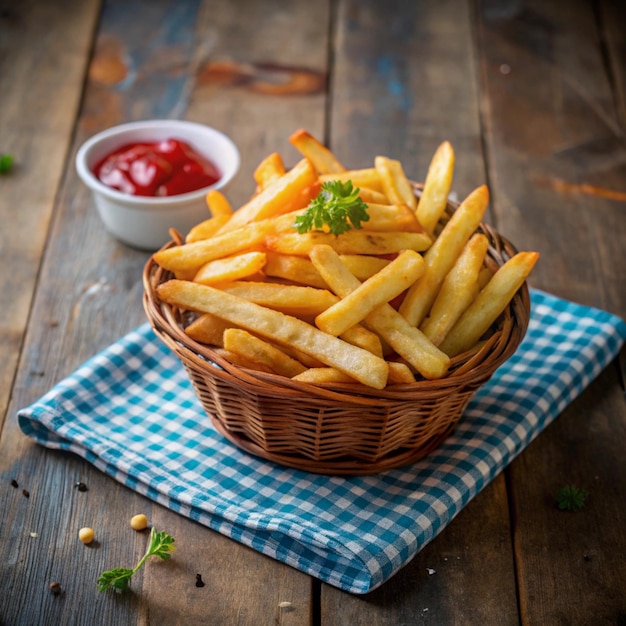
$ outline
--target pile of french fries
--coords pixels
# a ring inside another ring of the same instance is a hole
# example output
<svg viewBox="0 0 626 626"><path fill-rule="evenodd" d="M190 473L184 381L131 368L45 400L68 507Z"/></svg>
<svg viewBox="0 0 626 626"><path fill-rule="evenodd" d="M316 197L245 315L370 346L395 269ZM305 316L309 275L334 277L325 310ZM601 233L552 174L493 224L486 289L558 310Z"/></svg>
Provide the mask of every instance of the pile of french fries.
<svg viewBox="0 0 626 626"><path fill-rule="evenodd" d="M485 263L489 240L478 230L490 197L484 184L469 194L449 219L443 220L453 176L455 152L447 141L441 144L432 158L419 201L399 161L377 155L371 168L347 170L331 151L305 130L298 130L289 139L303 158L288 171L278 153L269 154L255 169L256 190L250 200L235 211L221 191L210 191L206 200L212 216L193 228L180 243L155 252L153 260L174 276L156 287L159 300L197 314L184 331L194 340L209 345L230 362L241 367L285 376L297 381L315 384L332 382L359 383L380 390L390 385L445 378L452 357L475 348L524 282L539 257L537 252L520 252L492 273ZM299 234L294 225L325 181L351 181L368 208L368 220L338 236L322 229Z"/></svg>

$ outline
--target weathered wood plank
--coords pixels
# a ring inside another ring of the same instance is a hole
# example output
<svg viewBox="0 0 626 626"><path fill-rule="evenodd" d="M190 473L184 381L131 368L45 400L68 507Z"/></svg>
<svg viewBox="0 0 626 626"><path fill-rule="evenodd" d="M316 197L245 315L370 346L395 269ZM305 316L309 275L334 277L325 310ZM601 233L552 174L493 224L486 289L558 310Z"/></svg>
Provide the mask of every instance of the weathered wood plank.
<svg viewBox="0 0 626 626"><path fill-rule="evenodd" d="M61 159L66 178L58 200L58 218L54 223L24 350L23 366L18 374L0 451L3 492L12 506L0 508L0 526L11 527L14 541L0 545L0 578L11 581L11 592L0 597L0 615L11 624L20 618L70 624L99 623L219 624L308 623L311 611L311 578L159 506L126 489L79 459L41 449L25 439L15 423L14 412L38 398L56 381L73 371L81 362L145 320L141 302L141 271L148 255L119 244L104 232L89 196L75 174L72 159ZM235 59L243 66L267 63L282 67L288 60L314 68L316 75L325 75L329 8L300 1L288 9L268 6L265 13L253 2L238 4L236 11L229 2L200 4L191 0L184 2L136 3L108 2L103 11L72 154L86 137L104 127L139 117L188 117L211 124L232 135L244 150L245 189L234 189L236 197L244 198L253 191L251 171L278 135L286 147L288 134L301 125L321 133L324 119L324 88L294 94L269 89L246 97L249 87L221 82L205 67L210 60ZM95 592L95 581L101 570L134 563L143 550L142 536L128 534L127 519L141 510L147 513L152 523L175 536L179 549L173 562L152 564L133 581L133 593L120 597ZM77 543L76 531L90 519L102 539L94 550ZM286 74L261 67L258 82L280 84ZM54 599L45 587L52 577L61 581L66 592ZM28 501L9 485L12 478L29 485L32 494ZM77 494L70 485L81 479L91 487L86 494ZM208 58L202 42L220 41ZM303 39L289 36L304 25L310 35ZM45 540L35 544L28 531L36 528ZM195 573L202 573L206 587L195 588ZM279 610L279 601L292 601L292 610ZM50 549L49 539L54 543L54 556L48 560L43 551ZM240 20L242 10L256 18Z"/></svg>
<svg viewBox="0 0 626 626"><path fill-rule="evenodd" d="M482 153L476 68L474 63L469 8L463 0L447 0L437 3L408 3L340 2L336 39L336 56L331 85L332 105L330 112L331 146L348 167L370 167L377 153L401 160L408 176L423 182L433 153L442 141L450 140L457 155L453 188L461 199L486 180Z"/></svg>
<svg viewBox="0 0 626 626"><path fill-rule="evenodd" d="M339 8L333 77L330 144L347 167L369 167L378 153L402 160L408 175L422 181L438 143L448 139L456 150L455 188L462 197L486 180L481 149L479 108L473 52L471 15L467 2L449 0L437 3L341 2ZM366 614L368 625L428 622L451 624L475 623L516 624L518 620L511 541L508 531L508 511L504 479L496 480L403 570L379 589L363 598L353 597L324 585L322 589L322 624L355 624ZM438 573L429 577L427 567Z"/></svg>
<svg viewBox="0 0 626 626"><path fill-rule="evenodd" d="M624 129L626 127L626 36L622 25L626 22L626 7L623 2L615 2L611 0L600 0L598 7L603 37L606 47L609 72L613 85L618 116Z"/></svg>
<svg viewBox="0 0 626 626"><path fill-rule="evenodd" d="M615 96L607 73L592 3L570 2L566 11L559 2L525 2L516 13L497 19L479 12L479 46L484 79L486 141L497 223L503 232L514 232L517 247L540 250L542 256L532 278L533 284L576 301L605 308L623 316L626 312L626 283L622 269L626 261L624 207L625 144ZM626 407L615 369L610 367L509 469L522 623L613 624L624 620L626 613L624 546L623 528L626 502L615 494L624 487L623 430ZM584 511L568 514L556 509L555 492L569 482L589 490L591 495Z"/></svg>
<svg viewBox="0 0 626 626"><path fill-rule="evenodd" d="M80 100L92 30L97 19L100 1L94 0L76 5L69 1L46 3L31 1L16 3L3 3L0 9L0 153L9 153L15 158L11 174L0 177L0 263L11 270L3 272L0 284L0 309L3 313L0 323L0 343L4 357L0 363L0 428L4 420L10 388L18 361L40 262L49 228L55 198L63 172L63 163L69 149L73 127Z"/></svg>
<svg viewBox="0 0 626 626"><path fill-rule="evenodd" d="M501 474L492 485L479 494L437 538L424 549L402 570L386 584L366 596L352 597L322 585L322 623L326 626L363 623L363 616L367 614L367 624L406 624L429 623L451 625L479 624L512 625L519 624L515 601L514 583L510 575L499 579L491 574L506 569L510 573L513 569L510 528L502 513L507 507L504 478Z"/></svg>
<svg viewBox="0 0 626 626"><path fill-rule="evenodd" d="M187 117L195 121L227 127L240 149L243 158L240 172L226 192L235 207L247 200L256 188L251 175L259 162L271 152L279 152L289 168L301 157L288 141L289 135L300 127L323 139L325 126L325 105L327 96L328 33L330 2L317 2L314 7L303 1L287 3L276 0L261 3L247 0L235 3L222 2L218 10L213 3L206 2L198 17L199 42L194 61L197 65L197 81L189 102Z"/></svg>

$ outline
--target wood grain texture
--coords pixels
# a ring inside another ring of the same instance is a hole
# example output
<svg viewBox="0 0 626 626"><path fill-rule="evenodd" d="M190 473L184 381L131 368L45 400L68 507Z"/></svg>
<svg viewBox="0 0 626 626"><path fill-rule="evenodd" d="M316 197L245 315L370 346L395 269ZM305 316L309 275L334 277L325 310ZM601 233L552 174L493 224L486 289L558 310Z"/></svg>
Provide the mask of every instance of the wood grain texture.
<svg viewBox="0 0 626 626"><path fill-rule="evenodd" d="M626 261L624 208L625 150L622 126L601 46L604 37L591 3L573 1L564 12L559 2L525 2L519 11L504 18L491 18L485 10L479 13L479 46L483 80L486 139L496 221L503 232L512 232L519 247L539 250L542 256L530 282L572 300L604 308L623 316L626 312L626 285L623 268ZM523 624L622 624L626 615L624 584L624 533L612 531L623 526L626 502L618 493L624 489L623 435L626 405L615 368L611 366L552 426L513 463L509 471L521 616ZM554 497L560 487L573 482L591 493L587 508L576 514L558 511Z"/></svg>
<svg viewBox="0 0 626 626"><path fill-rule="evenodd" d="M371 167L375 156L380 154L401 160L408 176L418 181L424 180L431 159L438 145L445 140L449 140L457 154L453 188L460 199L486 181L482 152L477 77L472 36L471 10L466 0L446 0L436 3L374 2L339 2L335 39L335 54L331 86L330 145L348 168Z"/></svg>
<svg viewBox="0 0 626 626"><path fill-rule="evenodd" d="M99 0L83 2L78 5L68 1L45 3L31 0L18 3L3 3L0 7L0 152L13 155L14 163L11 173L0 177L0 263L7 269L0 280L0 309L3 313L0 323L0 344L3 357L0 363L0 428L5 416L8 397L27 323L32 296L52 214L54 199L60 184L81 95L92 31L98 15Z"/></svg>
<svg viewBox="0 0 626 626"><path fill-rule="evenodd" d="M256 188L252 175L259 162L271 152L279 152L288 168L294 165L301 157L288 141L289 134L300 128L305 128L320 139L324 139L327 80L330 1L316 2L314 9L309 2L300 0L288 3L276 0L259 3L254 0L242 0L235 3L221 2L218 11L213 3L205 3L198 17L198 44L194 59L197 69L197 83L191 98L187 114L190 119L225 129L240 147L242 161L241 170L225 192L235 208L247 201Z"/></svg>
<svg viewBox="0 0 626 626"><path fill-rule="evenodd" d="M537 249L543 254L530 283L573 300L599 306L626 317L625 145L623 4L604 0L556 0L326 1L110 0L82 2L30 0L14 4L0 1L0 152L13 152L18 166L10 176L0 178L0 257L5 269L0 280L0 351L0 420L4 418L0 447L0 626L31 624L209 625L460 624L626 624L625 464L623 450L626 403L616 366L611 366L432 542L384 586L365 596L351 596L255 552L145 498L74 455L39 447L22 435L14 415L91 356L143 321L141 271L148 255L118 243L104 232L90 197L74 172L73 157L81 141L99 130L124 121L153 117L178 117L208 123L233 136L242 151L242 170L226 193L236 206L253 193L252 170L267 153L278 149L289 166L299 157L287 137L300 126L327 142L348 167L369 166L378 153L402 160L410 176L422 180L437 144L449 139L458 155L454 186L460 198L485 181L493 192L489 219L520 248ZM178 550L170 562L151 561L134 577L130 594L97 593L94 580L106 568L133 565L145 550L147 535L130 530L129 519L142 511L156 528L173 534ZM564 483L577 483L590 493L585 510L572 514L556 509L554 494ZM79 527L93 526L97 542L86 547L76 539ZM63 593L54 597L47 585L59 580ZM89 485L85 493L74 488L79 480ZM194 586L199 572L206 586Z"/></svg>
<svg viewBox="0 0 626 626"><path fill-rule="evenodd" d="M612 83L618 116L622 125L622 129L626 129L626 35L622 26L626 21L626 7L623 2L615 2L611 0L599 0L598 7L599 16L609 73Z"/></svg>
<svg viewBox="0 0 626 626"><path fill-rule="evenodd" d="M0 578L11 580L11 592L0 597L0 614L10 625L21 619L36 621L42 616L51 623L258 624L259 614L279 624L308 624L311 599L310 578L156 505L109 479L85 462L41 449L24 438L17 426L14 412L36 399L85 360L145 320L142 304L141 271L148 255L120 244L104 232L89 195L74 173L72 158L59 157L67 175L57 200L58 219L54 221L23 355L23 367L15 382L0 454L3 495L12 500L0 510L0 526L11 528L12 540L0 547ZM72 153L87 136L103 128L138 117L184 116L195 93L197 72L196 42L210 36L209 22L198 22L198 2L107 3L102 14ZM145 538L128 532L128 519L140 510L147 513L153 524L177 537L178 551L173 563L151 565L133 581L133 593L120 597L95 592L95 581L101 570L134 564L145 548ZM210 123L230 134L227 100L239 101L239 94L218 85L212 96L222 99L226 114L213 116ZM224 48L236 54L244 38L253 49L267 34L248 21L248 29ZM88 549L76 542L77 529L88 523L96 529L99 544ZM271 110L284 96L271 94L254 103L255 108ZM262 144L263 126L259 125L256 139L250 126L245 133L249 145ZM54 598L46 587L52 578L60 580L65 592ZM70 488L78 476L91 487L87 494L78 494ZM12 479L29 486L31 497L26 499L9 484ZM239 23L239 17L225 1L217 14L226 14ZM195 574L201 572L207 585L195 588ZM281 28L297 28L288 12ZM279 601L292 601L291 610L279 609ZM286 138L294 118L286 119L283 129ZM42 551L49 550L51 537L55 547L48 560ZM28 534L33 528L43 539L38 542ZM327 42L322 38L319 44L325 52Z"/></svg>
<svg viewBox="0 0 626 626"><path fill-rule="evenodd" d="M402 160L408 175L423 181L435 148L444 140L450 140L456 152L454 187L461 198L486 180L481 150L479 106L473 51L471 12L466 2L449 0L441 3L407 3L340 2L333 77L330 143L346 167L369 167L377 153ZM518 622L511 540L508 530L508 509L504 479L499 479L484 490L472 505L391 581L365 598L355 598L328 586L322 585L322 624L359 623L359 616L368 615L367 624L435 623L440 624L514 624ZM428 568L439 572L429 577ZM376 27L385 22L384 30Z"/></svg>
<svg viewBox="0 0 626 626"><path fill-rule="evenodd" d="M424 549L392 579L380 588L363 597L351 597L326 585L322 586L321 623L327 626L367 623L373 625L430 623L461 626L466 624L515 625L519 623L516 605L512 547L508 520L502 518L507 506L504 476L500 475L491 486L480 493L437 538Z"/></svg>
<svg viewBox="0 0 626 626"><path fill-rule="evenodd" d="M486 139L489 151L491 190L497 225L502 232L515 233L515 242L519 249L535 249L543 255L533 274L533 284L569 299L623 313L626 281L620 269L626 260L626 252L620 240L611 234L623 228L623 202L603 198L598 192L604 188L624 191L624 144L611 89L599 47L600 38L591 6L585 2L572 3L569 11L561 11L559 2L527 2L518 16L505 20L482 19L479 27L483 79ZM599 189L586 192L579 187L583 182Z"/></svg>

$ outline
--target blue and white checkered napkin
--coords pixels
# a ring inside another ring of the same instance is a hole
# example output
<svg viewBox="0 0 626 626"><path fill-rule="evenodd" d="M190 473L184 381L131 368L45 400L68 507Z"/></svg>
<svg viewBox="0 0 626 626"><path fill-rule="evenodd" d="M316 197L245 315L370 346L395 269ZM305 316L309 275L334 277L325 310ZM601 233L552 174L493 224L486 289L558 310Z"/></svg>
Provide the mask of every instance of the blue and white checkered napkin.
<svg viewBox="0 0 626 626"><path fill-rule="evenodd" d="M619 351L626 336L626 323L613 315L533 291L531 324L523 344L472 400L456 430L440 448L415 465L372 476L328 477L280 467L241 452L215 431L196 398L186 374L176 357L159 341L146 323L83 365L34 404L18 413L21 430L44 446L73 451L120 482L158 502L263 553L351 593L367 593L385 582L446 526L472 498L521 451L592 381Z"/></svg>

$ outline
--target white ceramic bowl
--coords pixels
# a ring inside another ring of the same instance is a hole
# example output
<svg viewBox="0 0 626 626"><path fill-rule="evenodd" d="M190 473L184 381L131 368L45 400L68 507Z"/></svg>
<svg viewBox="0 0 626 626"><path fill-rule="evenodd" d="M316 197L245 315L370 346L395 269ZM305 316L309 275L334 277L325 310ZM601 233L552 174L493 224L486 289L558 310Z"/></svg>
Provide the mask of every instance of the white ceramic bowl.
<svg viewBox="0 0 626 626"><path fill-rule="evenodd" d="M107 230L120 241L137 248L154 251L170 240L169 229L174 228L184 235L195 225L211 216L204 200L208 190L223 188L238 172L240 161L239 151L230 138L215 129L198 123L176 120L151 120L127 123L108 129L93 136L82 145L76 156L76 169L82 181L92 190L97 210ZM168 138L180 139L188 143L193 149L213 162L221 173L221 178L213 185L188 193L165 197L134 196L114 189L100 182L94 174L93 169L104 157L126 144L158 141Z"/></svg>

